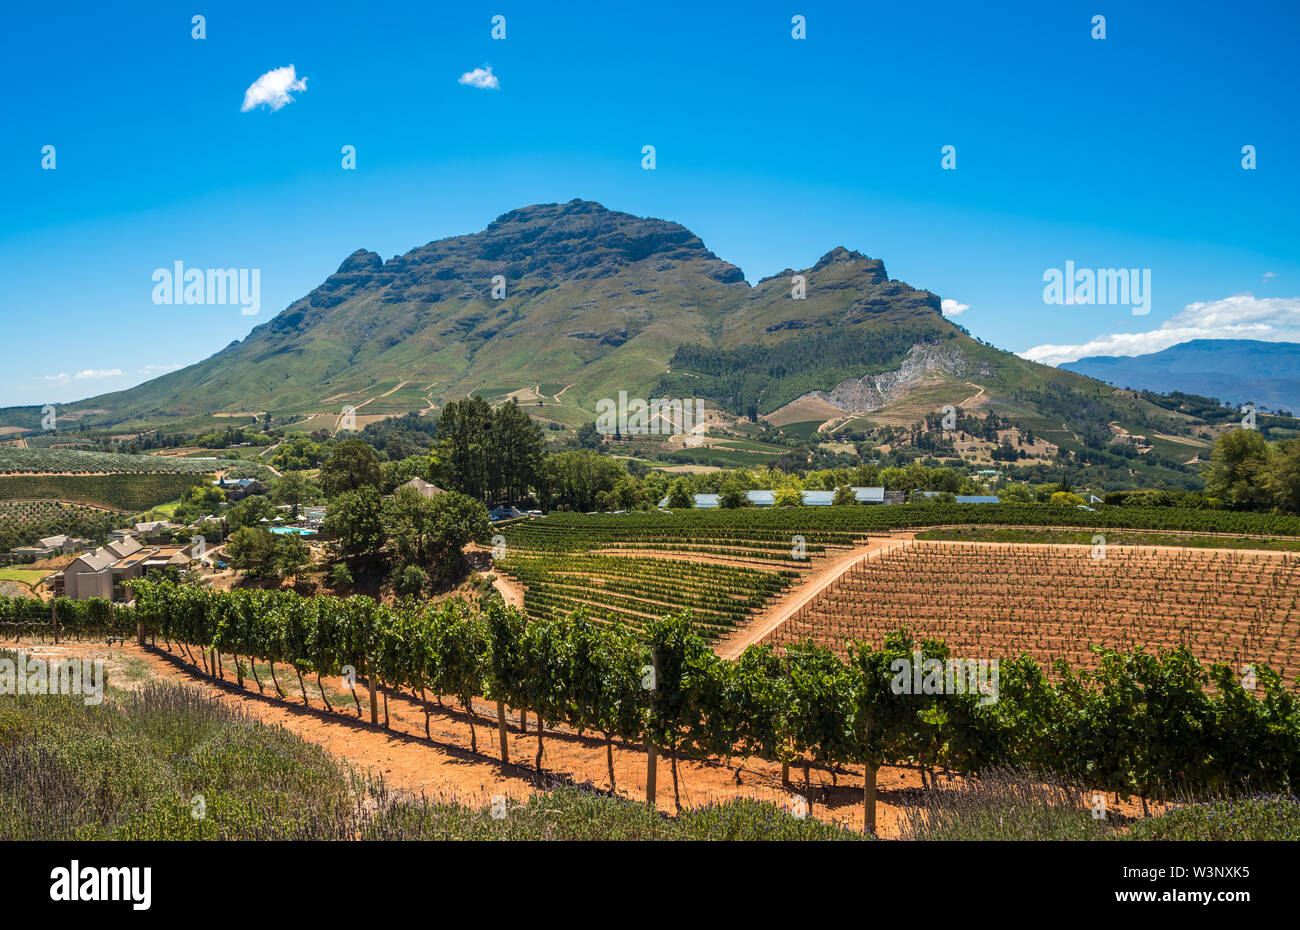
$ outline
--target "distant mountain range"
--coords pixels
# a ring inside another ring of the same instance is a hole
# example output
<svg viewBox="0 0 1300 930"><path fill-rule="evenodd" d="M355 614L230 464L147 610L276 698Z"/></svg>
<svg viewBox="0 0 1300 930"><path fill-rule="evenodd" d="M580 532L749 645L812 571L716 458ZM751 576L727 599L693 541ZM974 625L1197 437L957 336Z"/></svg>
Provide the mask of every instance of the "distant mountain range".
<svg viewBox="0 0 1300 930"><path fill-rule="evenodd" d="M493 403L515 398L538 420L572 428L594 420L597 401L627 392L632 397L702 398L733 417L758 416L805 434L824 422L861 427L914 424L948 406L997 412L1056 446L1101 449L1126 432L1191 435L1187 420L1148 400L1060 369L1037 364L978 341L942 315L940 296L889 277L882 261L843 247L833 248L808 269L786 269L751 286L740 269L709 251L699 237L678 223L612 211L595 202L576 200L512 210L477 233L439 240L387 260L360 248L317 288L208 359L125 390L58 407L60 428L201 430L247 422L252 414L273 415L276 425L307 431L359 425L402 413L435 411L450 399L477 392ZM39 429L40 407L0 409L0 427ZM1165 451L1186 459L1189 446L1174 444Z"/></svg>
<svg viewBox="0 0 1300 930"><path fill-rule="evenodd" d="M1212 397L1238 405L1250 401L1269 409L1300 410L1300 344L1249 340L1192 340L1155 353L1131 357L1089 356L1060 367L1122 387L1167 393L1177 391Z"/></svg>

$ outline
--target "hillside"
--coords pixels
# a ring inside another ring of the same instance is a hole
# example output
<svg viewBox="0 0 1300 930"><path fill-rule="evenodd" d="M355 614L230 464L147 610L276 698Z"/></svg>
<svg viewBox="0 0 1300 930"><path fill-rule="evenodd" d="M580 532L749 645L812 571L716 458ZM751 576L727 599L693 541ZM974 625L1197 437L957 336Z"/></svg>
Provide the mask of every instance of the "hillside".
<svg viewBox="0 0 1300 930"><path fill-rule="evenodd" d="M1120 386L1166 393L1176 391L1206 395L1237 405L1251 401L1266 408L1293 411L1300 408L1300 344L1251 340L1193 340L1150 354L1131 357L1094 356L1063 364L1063 368Z"/></svg>
<svg viewBox="0 0 1300 930"><path fill-rule="evenodd" d="M501 216L480 233L435 241L389 260L360 248L317 288L207 360L122 391L59 407L59 428L212 428L267 415L295 430L338 429L344 405L354 406L357 426L400 413L434 410L446 400L477 391L494 403L513 396L535 417L572 428L594 419L597 399L633 396L701 397L734 416L766 417L773 424L799 423L805 433L831 420L868 427L914 423L948 405L998 412L1067 447L1100 446L1126 431L1189 435L1188 421L1132 395L1063 370L1038 365L977 341L942 316L939 296L890 278L882 261L842 247L832 249L809 269L788 269L749 286L741 270L711 253L697 236L679 224L612 211L594 202L578 201L521 208ZM39 408L0 409L0 427L38 428ZM791 295L795 275L804 279L804 299ZM492 292L498 274L506 290L500 300Z"/></svg>

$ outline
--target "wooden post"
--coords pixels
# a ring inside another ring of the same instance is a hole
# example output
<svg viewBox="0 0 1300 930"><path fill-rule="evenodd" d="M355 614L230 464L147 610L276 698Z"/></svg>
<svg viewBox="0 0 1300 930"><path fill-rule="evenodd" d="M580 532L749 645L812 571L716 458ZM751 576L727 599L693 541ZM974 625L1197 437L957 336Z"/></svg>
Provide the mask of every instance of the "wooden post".
<svg viewBox="0 0 1300 930"><path fill-rule="evenodd" d="M505 706L503 700L497 700L497 715L500 735L501 753L502 763L509 764L508 739L506 724Z"/></svg>
<svg viewBox="0 0 1300 930"><path fill-rule="evenodd" d="M59 645L59 632L56 609L54 600L51 600L51 615L53 634L53 641L55 645Z"/></svg>
<svg viewBox="0 0 1300 930"><path fill-rule="evenodd" d="M371 723L377 725L378 723L378 702L377 695L374 663L369 661L368 666L368 682L367 682L369 693Z"/></svg>
<svg viewBox="0 0 1300 930"><path fill-rule="evenodd" d="M136 626L137 645L143 647L145 644L145 633L143 620L137 617Z"/></svg>
<svg viewBox="0 0 1300 930"><path fill-rule="evenodd" d="M652 807L656 807L657 751L653 738L648 738L647 745L646 803Z"/></svg>
<svg viewBox="0 0 1300 930"><path fill-rule="evenodd" d="M871 835L876 834L876 797L877 769L868 761L864 768L864 833Z"/></svg>
<svg viewBox="0 0 1300 930"><path fill-rule="evenodd" d="M657 747L652 733L647 733L647 740L646 802L653 808L657 807L656 803L657 773ZM652 662L654 689L655 694L652 698L652 721L654 716L653 709L657 702L658 679L657 660L657 653L652 652Z"/></svg>

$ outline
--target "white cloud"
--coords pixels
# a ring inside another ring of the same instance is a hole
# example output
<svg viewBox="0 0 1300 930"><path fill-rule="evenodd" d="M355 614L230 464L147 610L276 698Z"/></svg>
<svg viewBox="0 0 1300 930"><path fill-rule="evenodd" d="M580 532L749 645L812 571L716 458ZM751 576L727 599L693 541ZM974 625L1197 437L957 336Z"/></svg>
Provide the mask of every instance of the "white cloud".
<svg viewBox="0 0 1300 930"><path fill-rule="evenodd" d="M1300 298L1256 298L1248 293L1214 301L1191 303L1156 329L1143 332L1102 335L1080 345L1040 345L1020 353L1022 357L1053 366L1091 356L1134 356L1153 353L1193 339L1249 339L1272 342L1300 342Z"/></svg>
<svg viewBox="0 0 1300 930"><path fill-rule="evenodd" d="M101 370L91 369L80 371L74 376L77 380L96 379L121 376L123 374L122 369L105 369Z"/></svg>
<svg viewBox="0 0 1300 930"><path fill-rule="evenodd" d="M185 366L177 363L159 365L153 364L146 364L141 371L142 374L164 373L177 370Z"/></svg>
<svg viewBox="0 0 1300 930"><path fill-rule="evenodd" d="M290 65L269 71L261 76L246 90L241 112L246 112L264 104L274 111L293 101L290 92L306 91L306 78L297 79L295 65Z"/></svg>
<svg viewBox="0 0 1300 930"><path fill-rule="evenodd" d="M477 68L472 71L465 73L458 79L458 83L482 89L499 89L499 80L492 72L491 65L484 68Z"/></svg>
<svg viewBox="0 0 1300 930"><path fill-rule="evenodd" d="M951 298L944 298L941 302L941 311L944 316L956 316L969 309L969 305L963 304Z"/></svg>
<svg viewBox="0 0 1300 930"><path fill-rule="evenodd" d="M1276 277L1276 273L1271 271L1263 273L1263 278L1266 280Z"/></svg>
<svg viewBox="0 0 1300 930"><path fill-rule="evenodd" d="M56 375L41 376L41 380L50 382L67 383L70 379L68 374L64 373L60 373Z"/></svg>

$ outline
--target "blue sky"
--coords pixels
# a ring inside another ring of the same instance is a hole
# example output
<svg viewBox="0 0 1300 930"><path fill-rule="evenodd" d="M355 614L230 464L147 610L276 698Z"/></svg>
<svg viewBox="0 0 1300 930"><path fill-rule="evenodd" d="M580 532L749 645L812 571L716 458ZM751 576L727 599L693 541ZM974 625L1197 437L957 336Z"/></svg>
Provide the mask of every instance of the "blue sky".
<svg viewBox="0 0 1300 930"><path fill-rule="evenodd" d="M1300 132L1296 118L1300 12L1296 3L795 3L680 4L472 3L250 3L25 5L11 9L0 52L9 99L0 146L0 271L5 356L0 404L63 402L123 387L210 355L310 290L360 246L390 257L437 238L477 231L501 213L529 203L592 199L618 210L680 221L754 281L787 267L807 267L837 244L883 259L890 274L967 307L955 318L986 342L1055 362L1080 351L1147 352L1198 335L1300 340ZM188 266L261 269L261 313L250 317L234 306L154 305L152 272L180 260ZM1152 269L1152 311L1136 317L1128 306L1044 304L1043 273L1070 260L1078 267ZM285 105L240 111L247 91L263 74L291 64L304 86ZM491 67L497 88L458 83L462 74ZM657 170L641 170L641 146L656 145ZM941 169L941 146L956 146L957 170ZM357 171L341 169L342 146L356 146ZM506 40L490 38L492 15L506 16ZM1241 147L1256 146L1257 170L1242 170ZM806 16L807 39L791 39L793 14ZM191 38L193 13L206 16L206 39ZM56 146L56 170L42 170L42 146ZM1090 38L1096 13L1106 15L1106 39Z"/></svg>

